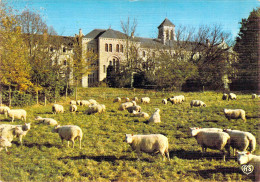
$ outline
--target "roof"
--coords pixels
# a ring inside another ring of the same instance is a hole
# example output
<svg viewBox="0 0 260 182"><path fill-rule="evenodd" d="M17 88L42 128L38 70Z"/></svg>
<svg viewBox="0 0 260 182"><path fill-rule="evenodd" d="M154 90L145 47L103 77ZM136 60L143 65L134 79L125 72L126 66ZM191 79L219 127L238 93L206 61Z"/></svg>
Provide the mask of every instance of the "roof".
<svg viewBox="0 0 260 182"><path fill-rule="evenodd" d="M160 28L163 26L174 26L175 28L175 26L169 19L165 18L165 20L157 27Z"/></svg>
<svg viewBox="0 0 260 182"><path fill-rule="evenodd" d="M125 38L125 34L124 34L119 31L118 31L111 29L106 29L108 30L102 29L95 29L89 33L83 37L85 38L89 38L96 39L100 37L105 38L112 38L123 39Z"/></svg>

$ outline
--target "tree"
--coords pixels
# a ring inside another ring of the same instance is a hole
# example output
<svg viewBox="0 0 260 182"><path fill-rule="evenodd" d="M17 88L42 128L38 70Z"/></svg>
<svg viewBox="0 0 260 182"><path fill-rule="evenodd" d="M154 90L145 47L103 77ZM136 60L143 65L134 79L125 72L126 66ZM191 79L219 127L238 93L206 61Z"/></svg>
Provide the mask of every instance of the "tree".
<svg viewBox="0 0 260 182"><path fill-rule="evenodd" d="M17 21L12 13L12 10L7 10L5 6L2 3L0 11L1 15L0 30L0 61L0 81L2 86L9 86L9 105L11 105L11 91L12 87L20 91L27 91L33 85L30 80L30 76L31 68L27 58L26 47L24 44L20 28Z"/></svg>
<svg viewBox="0 0 260 182"><path fill-rule="evenodd" d="M240 23L241 25L240 30L236 39L236 43L235 44L234 49L238 54L239 60L236 66L238 70L238 76L233 86L237 89L256 91L259 91L258 85L259 83L259 63L258 65L259 57L259 35L260 27L259 29L260 19L260 8L257 8L252 11L247 19L243 19Z"/></svg>

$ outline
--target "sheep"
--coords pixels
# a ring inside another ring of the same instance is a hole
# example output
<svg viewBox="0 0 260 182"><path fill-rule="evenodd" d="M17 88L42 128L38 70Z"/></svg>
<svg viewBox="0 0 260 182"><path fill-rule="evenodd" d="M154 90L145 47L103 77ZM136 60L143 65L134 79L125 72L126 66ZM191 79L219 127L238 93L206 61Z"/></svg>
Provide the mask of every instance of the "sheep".
<svg viewBox="0 0 260 182"><path fill-rule="evenodd" d="M11 109L7 106L1 105L0 108L0 114L4 114L5 116L6 119L8 115L8 111Z"/></svg>
<svg viewBox="0 0 260 182"><path fill-rule="evenodd" d="M230 155L230 137L227 133L219 131L210 131L193 128L189 128L191 129L191 136L195 137L197 141L197 142L202 148L202 154L205 152L207 148L214 149L222 151L223 155L223 160L225 161L225 149L227 150L229 155Z"/></svg>
<svg viewBox="0 0 260 182"><path fill-rule="evenodd" d="M151 117L149 118L148 122L150 123L151 122L156 123L160 123L161 121L159 111L160 113L160 109L157 108Z"/></svg>
<svg viewBox="0 0 260 182"><path fill-rule="evenodd" d="M11 147L12 143L9 141L7 141L9 140L4 137L0 136L0 152L4 147L7 153L8 152L7 147Z"/></svg>
<svg viewBox="0 0 260 182"><path fill-rule="evenodd" d="M76 103L77 105L81 105L81 100L77 100Z"/></svg>
<svg viewBox="0 0 260 182"><path fill-rule="evenodd" d="M228 120L233 119L237 119L241 118L245 123L246 121L246 115L244 110L242 109L224 109L223 111L225 115L225 116Z"/></svg>
<svg viewBox="0 0 260 182"><path fill-rule="evenodd" d="M127 109L129 113L133 113L133 111L140 112L141 112L141 106L135 105L137 106L132 106L125 108Z"/></svg>
<svg viewBox="0 0 260 182"><path fill-rule="evenodd" d="M228 98L228 100L236 100L237 97L236 94L232 93L229 93Z"/></svg>
<svg viewBox="0 0 260 182"><path fill-rule="evenodd" d="M171 102L173 104L181 104L182 102L182 98L178 97L171 97L173 98L168 98L167 101Z"/></svg>
<svg viewBox="0 0 260 182"><path fill-rule="evenodd" d="M150 98L148 97L144 97L142 98L141 99L141 103L146 104L144 103L149 104L150 102Z"/></svg>
<svg viewBox="0 0 260 182"><path fill-rule="evenodd" d="M92 99L90 99L89 102L91 104L98 104L98 102L96 100Z"/></svg>
<svg viewBox="0 0 260 182"><path fill-rule="evenodd" d="M237 160L240 165L247 164L252 164L255 168L258 167L259 167L260 163L260 156L258 155L254 155L248 152L237 152Z"/></svg>
<svg viewBox="0 0 260 182"><path fill-rule="evenodd" d="M162 103L166 105L167 103L167 99L163 99L162 102Z"/></svg>
<svg viewBox="0 0 260 182"><path fill-rule="evenodd" d="M130 98L126 97L125 100L126 102L130 102Z"/></svg>
<svg viewBox="0 0 260 182"><path fill-rule="evenodd" d="M257 95L256 94L252 94L252 99L258 98L257 97Z"/></svg>
<svg viewBox="0 0 260 182"><path fill-rule="evenodd" d="M89 115L92 114L99 113L99 114L103 112L105 112L105 105L95 104L91 104L91 106L90 104L87 112Z"/></svg>
<svg viewBox="0 0 260 182"><path fill-rule="evenodd" d="M135 97L131 100L137 102L139 101L138 97Z"/></svg>
<svg viewBox="0 0 260 182"><path fill-rule="evenodd" d="M138 112L134 110L133 111L133 115L137 117L141 117L147 119L149 118L149 114L145 112Z"/></svg>
<svg viewBox="0 0 260 182"><path fill-rule="evenodd" d="M70 112L76 112L77 110L77 106L73 104L74 105L70 105Z"/></svg>
<svg viewBox="0 0 260 182"><path fill-rule="evenodd" d="M228 94L224 93L223 92L222 100L227 100L228 96Z"/></svg>
<svg viewBox="0 0 260 182"><path fill-rule="evenodd" d="M78 103L74 100L71 100L70 103L70 105L76 105Z"/></svg>
<svg viewBox="0 0 260 182"><path fill-rule="evenodd" d="M39 116L38 115L35 119L35 120L41 122L39 123L43 123L49 125L55 126L59 123L54 119L50 118L43 118Z"/></svg>
<svg viewBox="0 0 260 182"><path fill-rule="evenodd" d="M53 114L62 113L64 113L64 107L61 105L57 104L53 104L52 109Z"/></svg>
<svg viewBox="0 0 260 182"><path fill-rule="evenodd" d="M123 103L119 106L118 110L123 111L127 109L127 108L132 106L136 106L136 102L134 101L130 101L132 102L127 102Z"/></svg>
<svg viewBox="0 0 260 182"><path fill-rule="evenodd" d="M185 97L182 95L178 95L180 96L173 96L173 98L177 98L180 99L180 102L184 102L185 101Z"/></svg>
<svg viewBox="0 0 260 182"><path fill-rule="evenodd" d="M12 120L11 122L13 122L15 118L18 119L22 119L20 120L26 121L27 112L25 110L21 109L11 109L7 111L9 117L13 119Z"/></svg>
<svg viewBox="0 0 260 182"><path fill-rule="evenodd" d="M116 97L113 101L113 103L117 102L121 102L121 98L120 97Z"/></svg>
<svg viewBox="0 0 260 182"><path fill-rule="evenodd" d="M224 130L220 128L205 128L197 127L193 127L189 129L191 130L189 131L197 130L204 131L208 131L221 132Z"/></svg>
<svg viewBox="0 0 260 182"><path fill-rule="evenodd" d="M74 140L78 138L79 138L79 143L80 147L79 147L81 150L81 143L83 135L83 133L80 127L75 125L66 125L62 126L59 125L55 126L52 130L53 133L58 133L62 141L62 145L64 139L68 141L68 148L69 146L69 141L73 142L72 143L72 147L74 148Z"/></svg>
<svg viewBox="0 0 260 182"><path fill-rule="evenodd" d="M132 149L136 151L138 155L138 161L141 150L142 152L151 153L160 152L163 158L164 161L165 159L165 153L169 162L170 160L168 149L168 138L165 136L161 134L157 134L141 135L126 134L125 137L125 142L129 144L132 148Z"/></svg>
<svg viewBox="0 0 260 182"><path fill-rule="evenodd" d="M192 100L190 103L191 109L194 105L194 107L203 107L201 106L206 107L206 105L203 101L197 100Z"/></svg>
<svg viewBox="0 0 260 182"><path fill-rule="evenodd" d="M237 130L225 129L223 131L229 134L230 138L230 144L233 149L233 154L235 157L236 149L240 151L246 151L247 148L249 148L249 152L252 153L254 150L255 152L256 144L256 140L255 136L248 132L241 131Z"/></svg>
<svg viewBox="0 0 260 182"><path fill-rule="evenodd" d="M81 104L80 102L81 106L89 106L91 103L87 100L81 100Z"/></svg>
<svg viewBox="0 0 260 182"><path fill-rule="evenodd" d="M30 123L26 123L23 125L18 125L2 124L0 125L1 135L2 136L6 137L10 142L17 136L18 138L19 136L19 139L22 146L22 139L27 133L30 129L31 127Z"/></svg>

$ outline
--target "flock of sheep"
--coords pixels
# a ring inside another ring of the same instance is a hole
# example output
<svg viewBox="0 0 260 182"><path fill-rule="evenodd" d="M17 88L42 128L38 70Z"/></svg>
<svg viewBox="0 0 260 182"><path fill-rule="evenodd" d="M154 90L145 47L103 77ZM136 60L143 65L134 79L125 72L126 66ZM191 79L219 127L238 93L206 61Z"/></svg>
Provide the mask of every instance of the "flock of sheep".
<svg viewBox="0 0 260 182"><path fill-rule="evenodd" d="M225 162L226 151L230 156L230 147L233 147L233 155L237 154L237 157L239 164L251 163L256 166L260 164L260 156L250 154L255 151L256 145L256 138L251 133L243 131L217 128L200 128L194 127L190 129L190 135L196 138L197 142L202 148L202 155L206 150L207 148L219 150L223 153L223 159ZM161 134L138 135L126 134L125 136L125 140L138 154L138 160L140 152L152 153L159 152L162 156L164 161L166 155L168 160L170 160L168 148L169 148L168 139L167 137ZM75 125L68 125L60 126L56 120L51 118L44 118L37 116L35 120L45 124L55 126L51 132L58 133L62 141L64 140L68 141L68 147L71 140L73 149L74 147L74 141L79 138L80 147L81 149L81 144L83 133L80 127ZM17 136L20 140L21 145L22 143L22 139L30 129L30 123L26 123L22 125L0 124L0 151L4 148L11 147L12 140ZM156 108L154 113L150 116L148 113L141 111L141 106L137 105L139 99L135 96L132 101L128 98L124 98L126 102L122 103L122 99L120 97L116 97L113 101L115 103L120 103L118 110L123 111L125 110L137 117L145 118L150 123L161 123L160 114L160 109ZM80 106L88 106L87 114L103 113L106 109L105 104L100 104L96 101L92 99L86 100L70 101L70 112L76 112L79 105ZM26 111L22 109L11 109L6 106L0 106L0 114L4 114L6 117L10 117L12 122L16 119L20 119L26 121ZM240 109L224 109L223 111L225 116L228 120L233 119L241 119L246 122L246 114L244 110ZM163 104L167 104L167 102L174 104L180 104L185 101L184 95L180 95L161 100ZM64 106L57 104L53 104L52 109L53 114L64 113ZM190 103L190 107L206 107L206 104L200 100L192 100ZM232 93L228 94L223 94L222 100L236 100L236 95ZM139 101L143 104L149 104L151 100L149 97L144 97ZM252 99L259 97L255 94L252 94ZM236 153L236 150L241 151Z"/></svg>

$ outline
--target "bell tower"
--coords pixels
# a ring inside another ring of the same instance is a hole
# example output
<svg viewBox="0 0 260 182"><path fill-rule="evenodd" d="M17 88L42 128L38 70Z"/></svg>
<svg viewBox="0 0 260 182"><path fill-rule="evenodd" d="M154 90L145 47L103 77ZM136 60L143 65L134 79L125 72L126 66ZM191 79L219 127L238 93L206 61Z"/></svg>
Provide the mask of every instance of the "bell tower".
<svg viewBox="0 0 260 182"><path fill-rule="evenodd" d="M158 27L158 40L159 38L164 45L168 42L176 40L175 39L175 26L171 21L166 18L165 19Z"/></svg>

